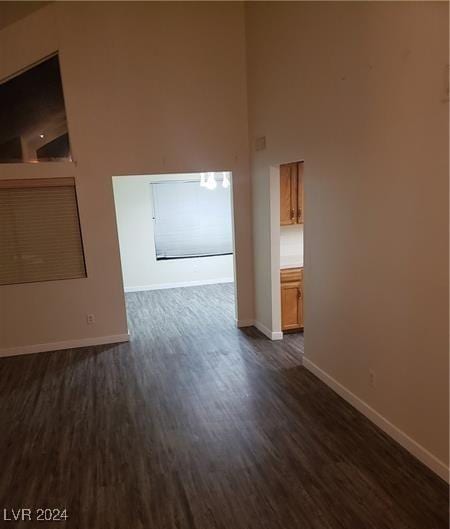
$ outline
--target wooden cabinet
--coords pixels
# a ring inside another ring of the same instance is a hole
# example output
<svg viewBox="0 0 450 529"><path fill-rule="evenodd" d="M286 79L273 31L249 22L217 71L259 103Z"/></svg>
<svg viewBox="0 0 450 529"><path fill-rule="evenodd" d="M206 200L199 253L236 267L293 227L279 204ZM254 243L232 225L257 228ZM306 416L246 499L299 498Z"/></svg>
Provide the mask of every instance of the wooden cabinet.
<svg viewBox="0 0 450 529"><path fill-rule="evenodd" d="M295 162L297 163L284 164L280 166L280 225L303 224L303 162Z"/></svg>
<svg viewBox="0 0 450 529"><path fill-rule="evenodd" d="M285 164L280 166L280 221L281 225L288 225L296 223L297 199L297 163L293 164Z"/></svg>
<svg viewBox="0 0 450 529"><path fill-rule="evenodd" d="M304 202L304 193L303 176L303 172L304 166L303 161L297 164L297 224L303 224L304 220L303 214L304 208L303 204Z"/></svg>
<svg viewBox="0 0 450 529"><path fill-rule="evenodd" d="M303 329L304 325L303 314L303 268L292 268L281 270L281 300L282 330L285 331Z"/></svg>

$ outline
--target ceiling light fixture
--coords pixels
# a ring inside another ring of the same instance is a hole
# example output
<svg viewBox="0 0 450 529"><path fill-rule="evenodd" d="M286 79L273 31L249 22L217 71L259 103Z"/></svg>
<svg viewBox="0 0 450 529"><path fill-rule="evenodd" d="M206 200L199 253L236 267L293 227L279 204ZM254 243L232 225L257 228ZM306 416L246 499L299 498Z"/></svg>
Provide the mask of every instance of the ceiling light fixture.
<svg viewBox="0 0 450 529"><path fill-rule="evenodd" d="M206 173L200 173L200 186L202 187L206 187L207 180L206 176L207 177Z"/></svg>
<svg viewBox="0 0 450 529"><path fill-rule="evenodd" d="M205 187L209 190L213 190L217 187L217 183L213 172L209 172L208 175L207 182L206 180Z"/></svg>
<svg viewBox="0 0 450 529"><path fill-rule="evenodd" d="M223 172L223 179L222 184L223 188L229 188L230 186L230 181L227 172Z"/></svg>
<svg viewBox="0 0 450 529"><path fill-rule="evenodd" d="M217 186L217 182L215 177L216 173L212 172L203 173L203 171L200 175L200 186L205 188L209 190L214 190ZM230 181L229 172L222 172L222 187L226 189L230 187L231 183Z"/></svg>

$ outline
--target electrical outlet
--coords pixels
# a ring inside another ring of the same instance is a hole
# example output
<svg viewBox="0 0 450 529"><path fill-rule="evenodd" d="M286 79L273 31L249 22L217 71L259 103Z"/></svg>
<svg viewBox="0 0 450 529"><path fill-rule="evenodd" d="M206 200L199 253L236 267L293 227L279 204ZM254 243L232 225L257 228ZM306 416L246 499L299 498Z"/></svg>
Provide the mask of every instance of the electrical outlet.
<svg viewBox="0 0 450 529"><path fill-rule="evenodd" d="M90 325L95 323L95 315L93 314L87 314L86 317L87 324Z"/></svg>
<svg viewBox="0 0 450 529"><path fill-rule="evenodd" d="M369 370L369 383L372 388L375 388L376 386L376 375L374 371L373 370Z"/></svg>

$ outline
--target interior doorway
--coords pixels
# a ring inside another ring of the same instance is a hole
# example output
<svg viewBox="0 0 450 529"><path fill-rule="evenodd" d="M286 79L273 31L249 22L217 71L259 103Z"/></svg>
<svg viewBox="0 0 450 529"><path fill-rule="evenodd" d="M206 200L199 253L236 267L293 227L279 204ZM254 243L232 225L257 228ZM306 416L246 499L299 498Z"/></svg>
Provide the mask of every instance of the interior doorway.
<svg viewBox="0 0 450 529"><path fill-rule="evenodd" d="M147 330L152 316L163 325L167 324L168 333L176 334L176 318L202 319L206 325L216 319L234 327L237 309L235 300L234 227L232 200L232 176L229 171L216 172L113 176L113 187L123 279L130 334L136 333L144 317Z"/></svg>
<svg viewBox="0 0 450 529"><path fill-rule="evenodd" d="M304 263L304 226L305 222L304 201L304 161L281 164L271 169L271 224L273 305L272 310L273 328L284 337L288 334L291 341L297 337L303 347L303 334L305 325L304 314L304 288L305 284Z"/></svg>
<svg viewBox="0 0 450 529"><path fill-rule="evenodd" d="M304 276L303 271L303 254L304 200L303 171L304 167L303 162L294 162L280 165L280 270L281 292L281 323L283 332L303 332L304 328L303 291Z"/></svg>

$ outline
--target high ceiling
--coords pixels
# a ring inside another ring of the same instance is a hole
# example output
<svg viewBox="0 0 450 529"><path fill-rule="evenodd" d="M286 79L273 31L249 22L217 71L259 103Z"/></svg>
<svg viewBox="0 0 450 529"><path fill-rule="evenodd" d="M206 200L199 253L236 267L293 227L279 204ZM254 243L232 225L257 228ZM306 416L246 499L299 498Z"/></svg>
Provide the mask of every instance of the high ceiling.
<svg viewBox="0 0 450 529"><path fill-rule="evenodd" d="M51 2L39 1L35 2L27 1L0 1L0 30L9 25L37 10Z"/></svg>

